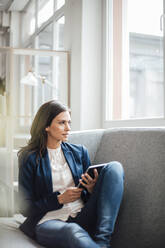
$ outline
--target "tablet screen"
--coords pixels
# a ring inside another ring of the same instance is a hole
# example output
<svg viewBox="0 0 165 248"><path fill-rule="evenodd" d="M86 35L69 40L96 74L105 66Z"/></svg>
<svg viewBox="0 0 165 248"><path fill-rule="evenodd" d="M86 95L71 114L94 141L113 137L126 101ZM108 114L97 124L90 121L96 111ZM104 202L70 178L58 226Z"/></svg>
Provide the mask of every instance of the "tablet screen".
<svg viewBox="0 0 165 248"><path fill-rule="evenodd" d="M89 166L85 173L88 173L93 179L94 177L94 169L97 169L98 174L100 174L102 168L108 164L103 163L105 164L101 164L93 165ZM83 187L79 182L78 187Z"/></svg>
<svg viewBox="0 0 165 248"><path fill-rule="evenodd" d="M97 165L93 165L89 166L86 172L87 173L93 178L94 178L94 169L97 169L98 174L100 174L101 170L106 164L99 164Z"/></svg>

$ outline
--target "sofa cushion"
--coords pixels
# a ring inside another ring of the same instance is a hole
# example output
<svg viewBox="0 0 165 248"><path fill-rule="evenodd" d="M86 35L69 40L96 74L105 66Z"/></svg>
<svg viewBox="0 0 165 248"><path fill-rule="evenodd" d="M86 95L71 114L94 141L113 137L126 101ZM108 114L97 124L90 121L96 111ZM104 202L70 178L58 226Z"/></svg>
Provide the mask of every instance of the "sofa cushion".
<svg viewBox="0 0 165 248"><path fill-rule="evenodd" d="M103 129L98 129L94 130L78 131L76 131L72 132L69 137L69 142L71 143L84 145L88 150L90 155L91 162L93 162L94 159L97 151L99 147L104 131Z"/></svg>
<svg viewBox="0 0 165 248"><path fill-rule="evenodd" d="M124 197L121 208L113 239L112 247L114 248L118 247L127 248L131 247L138 248L163 248L165 244L165 209L164 211L165 203L165 196L164 192L165 186L165 128L122 128L118 129L109 129L105 131L98 151L95 158L94 163L103 163L115 160L120 161L123 165L125 172L125 190Z"/></svg>
<svg viewBox="0 0 165 248"><path fill-rule="evenodd" d="M25 218L21 215L15 215L15 216L10 218L2 217L0 219L0 247L3 248L39 248L43 246L38 245L36 242L29 238L25 235L18 229L19 225L22 223Z"/></svg>

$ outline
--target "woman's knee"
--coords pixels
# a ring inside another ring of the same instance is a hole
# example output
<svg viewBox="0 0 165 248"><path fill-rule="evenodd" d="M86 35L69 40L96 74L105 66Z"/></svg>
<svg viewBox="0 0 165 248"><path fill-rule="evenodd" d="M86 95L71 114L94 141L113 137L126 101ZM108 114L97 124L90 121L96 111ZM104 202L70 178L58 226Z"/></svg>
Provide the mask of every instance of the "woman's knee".
<svg viewBox="0 0 165 248"><path fill-rule="evenodd" d="M87 236L87 232L79 225L75 223L67 223L67 224L64 229L65 229L64 232L68 237L70 237L75 236L73 237Z"/></svg>
<svg viewBox="0 0 165 248"><path fill-rule="evenodd" d="M112 173L115 177L119 177L123 179L124 177L124 171L123 167L121 163L117 161L111 161L113 162L109 162L104 168L106 172L112 175Z"/></svg>
<svg viewBox="0 0 165 248"><path fill-rule="evenodd" d="M98 248L97 244L93 241L89 235L82 227L75 223L68 223L64 232L64 238L65 236L68 244L68 247L73 248ZM65 232L66 230L66 234Z"/></svg>
<svg viewBox="0 0 165 248"><path fill-rule="evenodd" d="M63 247L63 230L66 224L65 222L58 220L50 220L41 224L36 227L36 241L40 244L46 247L54 247L56 243L57 247Z"/></svg>
<svg viewBox="0 0 165 248"><path fill-rule="evenodd" d="M82 229L81 228L77 223L67 223L66 227L69 232L76 232Z"/></svg>

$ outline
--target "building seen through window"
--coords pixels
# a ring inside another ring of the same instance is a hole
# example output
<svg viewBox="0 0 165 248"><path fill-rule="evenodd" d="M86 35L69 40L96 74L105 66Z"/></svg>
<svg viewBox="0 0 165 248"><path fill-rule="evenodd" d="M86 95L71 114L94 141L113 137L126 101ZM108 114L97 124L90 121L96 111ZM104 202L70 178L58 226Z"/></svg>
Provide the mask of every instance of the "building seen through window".
<svg viewBox="0 0 165 248"><path fill-rule="evenodd" d="M129 38L129 63L130 101L130 109L129 118L142 118L163 117L164 111L164 87L163 76L164 72L163 63L163 33L160 29L160 18L163 11L163 0L142 1L128 0L128 16Z"/></svg>
<svg viewBox="0 0 165 248"><path fill-rule="evenodd" d="M109 41L108 45L109 49L107 54L107 76L108 74L106 85L106 120L120 120L141 119L162 118L164 115L164 61L163 30L161 30L161 25L163 28L163 0L136 0L118 1L112 0L113 4L109 8L109 14L107 21L109 27L107 35Z"/></svg>

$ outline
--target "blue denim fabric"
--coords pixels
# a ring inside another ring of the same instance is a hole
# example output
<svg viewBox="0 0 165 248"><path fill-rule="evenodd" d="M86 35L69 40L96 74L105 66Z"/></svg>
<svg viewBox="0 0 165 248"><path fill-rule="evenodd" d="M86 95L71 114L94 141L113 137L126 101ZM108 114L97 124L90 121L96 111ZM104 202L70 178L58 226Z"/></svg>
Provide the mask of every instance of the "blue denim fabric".
<svg viewBox="0 0 165 248"><path fill-rule="evenodd" d="M123 194L124 184L124 172L121 164L115 161L108 164L102 169L93 192L90 197L88 201L83 208L79 214L74 218L69 217L66 223L61 221L55 220L51 220L44 223L36 227L36 237L39 243L47 247L60 248L97 248L99 247L110 248L110 237L113 232L115 224Z"/></svg>
<svg viewBox="0 0 165 248"><path fill-rule="evenodd" d="M50 220L41 224L36 227L36 239L38 243L45 247L52 248L99 248L99 245L96 244L85 230L77 224L75 223L68 223L58 220Z"/></svg>

